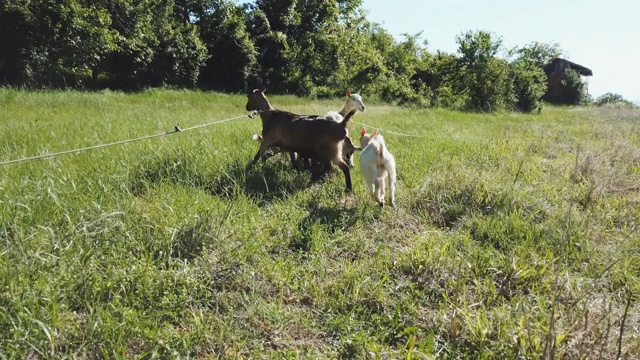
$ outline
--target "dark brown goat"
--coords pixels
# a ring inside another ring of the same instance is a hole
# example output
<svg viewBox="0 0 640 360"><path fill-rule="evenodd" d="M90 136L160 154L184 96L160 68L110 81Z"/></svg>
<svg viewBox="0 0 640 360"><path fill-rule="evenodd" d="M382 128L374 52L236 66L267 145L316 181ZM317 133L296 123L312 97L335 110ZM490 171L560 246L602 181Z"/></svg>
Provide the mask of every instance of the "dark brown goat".
<svg viewBox="0 0 640 360"><path fill-rule="evenodd" d="M343 150L352 151L359 150L348 137L346 127L349 120L355 113L355 109L346 115L340 123L329 117L314 115L301 115L274 109L268 102L263 90L255 90L249 94L246 106L247 111L259 110L263 126L262 135L257 137L261 144L259 149L250 165L254 164L259 159L267 160L264 156L270 146L278 146L284 151L289 151L291 155L292 165L294 165L295 159L294 151L304 156L314 157L320 160L321 169L313 174L313 178L317 178L328 171L332 163L338 166L344 172L347 193L353 191L349 166L343 159Z"/></svg>
<svg viewBox="0 0 640 360"><path fill-rule="evenodd" d="M334 111L330 111L323 116L331 115L334 119L334 121L339 122L343 120L346 115L354 109L364 112L366 107L363 102L360 94L352 94L348 88L346 92L347 98L345 104L339 112ZM306 156L303 154L296 154L301 155L299 160L302 164L302 168L309 169L318 163L318 159L313 157ZM343 153L345 161L352 169L354 165L353 160L353 151L344 148ZM271 156L284 151L278 147L272 146L270 149L271 152L264 156ZM297 162L292 166L299 169L299 162ZM261 110L269 110L265 108Z"/></svg>

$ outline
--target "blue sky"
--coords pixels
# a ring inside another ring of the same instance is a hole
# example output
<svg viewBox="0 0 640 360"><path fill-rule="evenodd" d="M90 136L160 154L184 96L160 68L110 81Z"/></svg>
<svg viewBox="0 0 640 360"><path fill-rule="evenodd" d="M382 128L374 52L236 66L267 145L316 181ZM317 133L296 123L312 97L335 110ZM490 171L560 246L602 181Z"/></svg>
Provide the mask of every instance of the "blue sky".
<svg viewBox="0 0 640 360"><path fill-rule="evenodd" d="M589 78L589 92L595 97L609 91L621 94L627 99L640 102L640 76L636 69L640 62L640 2L625 0L563 0L559 1L541 0L526 1L514 0L443 0L439 1L417 0L364 0L362 7L368 11L368 19L380 24L400 40L402 33L414 34L422 31L421 39L428 41L428 49L456 52L455 36L468 30L486 30L502 36L505 49L535 41L559 43L567 59L593 69L594 76Z"/></svg>

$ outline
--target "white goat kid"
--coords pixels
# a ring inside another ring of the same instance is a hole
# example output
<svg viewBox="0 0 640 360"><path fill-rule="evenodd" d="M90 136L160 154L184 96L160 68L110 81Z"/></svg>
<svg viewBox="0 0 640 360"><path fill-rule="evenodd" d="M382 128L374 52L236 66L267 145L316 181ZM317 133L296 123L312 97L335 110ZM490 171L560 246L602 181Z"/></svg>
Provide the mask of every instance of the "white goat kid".
<svg viewBox="0 0 640 360"><path fill-rule="evenodd" d="M395 207L396 173L396 166L394 156L388 151L383 137L375 130L371 135L366 134L366 130L362 127L360 142L362 150L359 161L361 171L369 189L374 199L380 206L384 206L385 198L385 181L388 186L390 194L390 205Z"/></svg>
<svg viewBox="0 0 640 360"><path fill-rule="evenodd" d="M346 93L347 97L347 100L343 107L339 112L333 111L329 111L325 116L332 116L336 122L340 122L348 113L355 109L365 113L366 108L363 102L362 98L360 94L352 94L348 88Z"/></svg>

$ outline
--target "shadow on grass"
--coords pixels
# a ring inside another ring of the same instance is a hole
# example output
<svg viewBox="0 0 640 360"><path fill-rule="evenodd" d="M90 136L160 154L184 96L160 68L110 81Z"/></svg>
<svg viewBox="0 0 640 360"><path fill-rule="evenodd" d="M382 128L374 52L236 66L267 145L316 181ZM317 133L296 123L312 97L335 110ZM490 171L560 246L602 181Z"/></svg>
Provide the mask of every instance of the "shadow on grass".
<svg viewBox="0 0 640 360"><path fill-rule="evenodd" d="M411 202L411 210L416 213L428 215L431 222L437 227L444 230L449 230L459 227L463 218L473 214L480 214L486 216L495 214L499 212L510 211L519 207L526 207L526 204L522 204L511 192L496 190L482 183L473 181L468 183L440 183L434 184L414 196Z"/></svg>
<svg viewBox="0 0 640 360"><path fill-rule="evenodd" d="M293 170L287 165L283 163L274 161L265 165L256 165L252 168L247 168L246 164L237 162L230 164L224 171L214 178L206 187L206 192L214 196L218 196L231 199L237 197L240 193L263 202L269 202L288 198L297 192L310 186L309 175L304 172L298 172Z"/></svg>
<svg viewBox="0 0 640 360"><path fill-rule="evenodd" d="M187 187L202 188L207 194L228 199L234 199L243 194L262 203L270 202L287 198L310 185L309 173L293 171L287 163L272 161L266 164L256 164L253 168L248 168L246 163L238 161L230 163L220 170L212 173L204 171L187 157L171 157L145 163L136 172L129 188L132 194L139 196L145 193L153 184L166 183Z"/></svg>
<svg viewBox="0 0 640 360"><path fill-rule="evenodd" d="M289 244L289 250L308 252L311 250L313 241L323 233L332 235L341 230L345 230L351 228L358 219L356 208L334 208L319 206L315 203L310 203L309 208L309 214L299 222L298 227L300 232L298 236L294 237Z"/></svg>

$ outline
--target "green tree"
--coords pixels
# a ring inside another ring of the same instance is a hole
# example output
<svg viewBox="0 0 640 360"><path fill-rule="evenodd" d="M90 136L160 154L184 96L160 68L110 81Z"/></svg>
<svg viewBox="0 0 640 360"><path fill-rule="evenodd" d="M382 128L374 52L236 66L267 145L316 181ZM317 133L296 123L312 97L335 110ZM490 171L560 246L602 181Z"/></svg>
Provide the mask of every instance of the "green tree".
<svg viewBox="0 0 640 360"><path fill-rule="evenodd" d="M0 10L0 16L4 28L10 35L2 41L6 49L0 70L2 77L10 83L20 82L33 85L80 85L83 77L87 77L105 58L115 48L114 39L114 32L109 29L111 22L107 12L103 9L75 0L35 0L5 4Z"/></svg>
<svg viewBox="0 0 640 360"><path fill-rule="evenodd" d="M174 24L164 27L158 34L158 45L155 52L155 55L150 65L150 84L154 86L174 85L184 87L191 87L196 85L199 77L200 70L207 58L207 52L205 47L200 40L196 27L188 23L183 24Z"/></svg>
<svg viewBox="0 0 640 360"><path fill-rule="evenodd" d="M199 35L192 24L184 23L181 18L176 18L173 0L160 2L151 0L119 0L107 2L114 28L118 33L117 49L110 54L106 70L111 78L113 87L128 89L154 85L168 85L189 86L194 84L206 57L206 49L200 40Z"/></svg>
<svg viewBox="0 0 640 360"><path fill-rule="evenodd" d="M0 80L0 84L21 85L28 81L29 74L27 72L30 60L29 56L32 30L34 26L30 10L29 10L27 1L16 1L14 2L4 2L0 7L0 33L3 34L0 38Z"/></svg>
<svg viewBox="0 0 640 360"><path fill-rule="evenodd" d="M544 88L544 80L539 69L560 53L559 45L534 42L510 51L512 62L498 56L502 39L484 31L468 32L457 37L458 54L429 53L419 34L406 34L398 41L379 24L367 20L361 0L258 0L240 5L232 0L14 0L0 4L0 31L7 35L0 38L0 82L4 84L42 86L84 86L87 79L104 80L113 88L132 89L150 86L172 86L189 87L195 84L222 91L237 91L265 84L273 93L294 93L306 96L336 96L351 88L367 96L390 102L449 107L483 111L517 108L522 111L535 111L540 108L540 93ZM569 73L565 83L565 97L572 103L588 96L579 78Z"/></svg>
<svg viewBox="0 0 640 360"><path fill-rule="evenodd" d="M248 28L256 47L259 51L256 55L257 65L255 77L257 81L268 86L272 92L284 93L288 90L292 72L292 65L290 59L290 50L288 34L290 19L293 15L293 1L264 1L250 6L249 11Z"/></svg>
<svg viewBox="0 0 640 360"><path fill-rule="evenodd" d="M110 2L109 10L113 21L113 27L119 34L117 41L117 50L111 53L105 69L109 75L112 86L122 89L129 89L142 87L148 84L148 71L155 55L155 51L159 43L154 27L164 20L164 16L158 7L154 7L151 1L147 0L136 1L128 0ZM154 24L154 14L157 18Z"/></svg>
<svg viewBox="0 0 640 360"><path fill-rule="evenodd" d="M542 105L541 100L547 90L546 75L534 62L521 58L511 63L510 68L510 76L513 82L513 89L515 97L515 107L519 110L527 113L541 111Z"/></svg>
<svg viewBox="0 0 640 360"><path fill-rule="evenodd" d="M250 78L256 70L257 53L247 28L247 15L244 9L227 0L200 1L201 8L197 9L196 22L200 29L201 37L206 46L209 57L205 64L200 77L201 84L209 88L226 91L235 91L244 90Z"/></svg>
<svg viewBox="0 0 640 360"><path fill-rule="evenodd" d="M569 105L578 105L584 103L589 99L589 95L587 91L586 84L582 80L579 73L574 70L570 69L565 69L565 76L562 81L561 92L561 103Z"/></svg>
<svg viewBox="0 0 640 360"><path fill-rule="evenodd" d="M332 74L324 83L324 88L316 85L316 93L321 92L328 96L339 96L344 94L345 89L351 87L362 93L369 82L365 79L360 80L356 80L358 74L372 64L381 64L383 60L379 53L371 49L371 36L374 26L367 20L365 15L360 11L341 15L340 25L336 28L335 33L338 57L336 67Z"/></svg>
<svg viewBox="0 0 640 360"><path fill-rule="evenodd" d="M430 107L440 107L457 108L461 106L461 97L456 95L453 89L459 87L456 85L459 80L459 63L458 59L455 55L439 51L434 55L425 58L424 65L412 78L413 82L413 86L417 88L425 86L429 88L428 101Z"/></svg>
<svg viewBox="0 0 640 360"><path fill-rule="evenodd" d="M372 23L365 20L359 26L358 33L364 40L361 50L356 53L355 51L347 51L348 54L352 54L351 62L357 59L364 59L360 66L351 68L351 83L363 93L371 96L375 95L380 96L380 86L389 80L390 72L386 65L385 54L389 53L394 42L392 36L378 24Z"/></svg>
<svg viewBox="0 0 640 360"><path fill-rule="evenodd" d="M360 0L303 0L299 1L287 0L257 0L250 8L250 17L249 28L256 45L260 50L258 58L260 77L273 90L280 92L292 92L302 95L310 95L317 86L333 85L342 80L340 74L343 45L350 38L343 38L346 22L361 2Z"/></svg>
<svg viewBox="0 0 640 360"><path fill-rule="evenodd" d="M507 61L496 57L502 42L500 38L494 39L490 33L483 31L469 32L455 38L459 46L458 51L460 55L459 61L460 81L456 83L457 90L463 92L467 97L465 106L468 110L481 111L494 111L506 108L512 101L511 94L512 94Z"/></svg>
<svg viewBox="0 0 640 360"><path fill-rule="evenodd" d="M533 64L532 65L541 69L553 60L554 58L561 57L563 52L558 43L552 43L548 44L534 41L524 46L514 48L509 51L509 55L516 58L513 60L523 60Z"/></svg>
<svg viewBox="0 0 640 360"><path fill-rule="evenodd" d="M63 65L75 74L85 74L90 73L95 84L101 66L104 66L104 62L109 53L116 49L115 42L117 35L111 28L111 20L107 10L90 6L90 0L86 6L75 5L75 16L71 17L69 26L72 30L67 34L61 54L65 61Z"/></svg>

